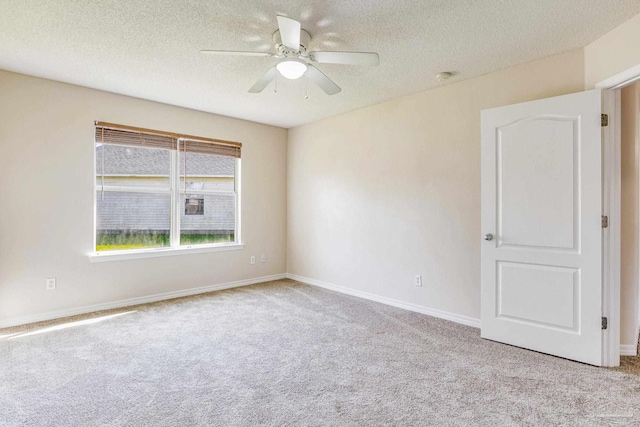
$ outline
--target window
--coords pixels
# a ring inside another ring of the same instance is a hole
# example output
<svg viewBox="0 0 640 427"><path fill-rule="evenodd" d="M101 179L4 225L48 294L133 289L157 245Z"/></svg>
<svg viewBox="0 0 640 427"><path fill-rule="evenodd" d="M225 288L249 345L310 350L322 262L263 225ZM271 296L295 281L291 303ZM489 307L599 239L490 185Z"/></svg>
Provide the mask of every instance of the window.
<svg viewBox="0 0 640 427"><path fill-rule="evenodd" d="M185 206L185 215L204 215L204 198L195 198L191 197L186 199Z"/></svg>
<svg viewBox="0 0 640 427"><path fill-rule="evenodd" d="M238 197L237 172L239 168L241 144L96 122L95 146L96 172L96 203L95 252L184 247L238 243Z"/></svg>

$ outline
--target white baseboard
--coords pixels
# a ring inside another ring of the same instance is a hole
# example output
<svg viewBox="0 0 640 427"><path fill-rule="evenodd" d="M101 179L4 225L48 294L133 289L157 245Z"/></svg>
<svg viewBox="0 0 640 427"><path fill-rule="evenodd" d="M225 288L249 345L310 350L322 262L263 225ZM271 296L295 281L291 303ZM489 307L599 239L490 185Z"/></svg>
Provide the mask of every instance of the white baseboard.
<svg viewBox="0 0 640 427"><path fill-rule="evenodd" d="M358 297L396 307L415 312L473 327L480 328L480 319L473 318L436 309L409 303L398 300L380 296L366 292L360 291L337 285L289 273L286 274L287 278L311 285L320 287L349 295Z"/></svg>
<svg viewBox="0 0 640 427"><path fill-rule="evenodd" d="M621 345L620 348L620 356L637 356L637 345Z"/></svg>
<svg viewBox="0 0 640 427"><path fill-rule="evenodd" d="M638 338L640 335L640 325L636 328L636 332L635 335L636 339L635 344L623 345L620 346L620 355L623 356L636 356L638 355L637 351L638 347Z"/></svg>
<svg viewBox="0 0 640 427"><path fill-rule="evenodd" d="M286 273L273 275L201 287L169 292L147 296L85 306L69 309L49 312L33 315L7 319L0 321L0 328L4 328L45 321L106 310L126 307L171 299L238 287L250 285L275 280L280 280L286 278Z"/></svg>

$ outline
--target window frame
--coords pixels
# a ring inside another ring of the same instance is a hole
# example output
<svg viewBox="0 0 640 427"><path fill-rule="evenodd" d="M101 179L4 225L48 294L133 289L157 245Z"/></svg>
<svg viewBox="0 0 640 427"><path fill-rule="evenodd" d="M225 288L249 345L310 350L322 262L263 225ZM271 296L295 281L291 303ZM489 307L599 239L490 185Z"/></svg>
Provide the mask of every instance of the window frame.
<svg viewBox="0 0 640 427"><path fill-rule="evenodd" d="M167 149L170 153L169 188L161 188L130 186L108 186L98 184L97 157L97 142L94 138L93 149L93 243L92 251L89 256L91 262L115 260L147 258L151 257L194 253L211 252L244 249L241 238L241 158L234 158L234 191L196 190L188 190L180 187L180 183L182 176L180 172L180 146L188 138L177 138L177 150ZM170 215L169 246L149 248L103 251L97 251L97 195L100 191L111 192L133 192L151 194L169 194L171 210ZM182 205L180 196L189 194L224 195L224 196L235 195L235 226L233 242L180 245L180 216Z"/></svg>

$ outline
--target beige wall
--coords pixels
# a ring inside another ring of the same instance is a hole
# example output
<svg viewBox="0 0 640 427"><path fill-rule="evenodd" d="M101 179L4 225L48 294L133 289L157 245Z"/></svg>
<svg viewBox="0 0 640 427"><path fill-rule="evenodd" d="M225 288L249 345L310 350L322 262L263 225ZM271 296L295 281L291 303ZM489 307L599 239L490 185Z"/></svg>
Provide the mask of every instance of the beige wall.
<svg viewBox="0 0 640 427"><path fill-rule="evenodd" d="M639 14L598 39L584 48L585 62L585 87L588 89L593 88L597 83L635 66L640 64L640 14Z"/></svg>
<svg viewBox="0 0 640 427"><path fill-rule="evenodd" d="M482 109L584 90L584 68L583 53L581 49L388 102L289 130L288 165L288 271L293 274L405 302L475 318L480 318L480 113ZM420 288L413 285L415 274L423 275L424 286Z"/></svg>
<svg viewBox="0 0 640 427"><path fill-rule="evenodd" d="M634 84L623 89L621 95L621 108L622 112L621 123L621 262L621 345L632 346L637 343L638 335L638 309L639 291L638 263L639 259L638 246L639 231L638 226L639 202L638 139L638 131L640 110L639 101L639 91L640 85Z"/></svg>
<svg viewBox="0 0 640 427"><path fill-rule="evenodd" d="M0 322L5 324L12 319L72 308L282 273L286 272L286 161L287 131L283 129L146 101L7 72L0 71ZM98 120L243 142L242 175L242 237L246 245L244 250L98 263L90 263L87 254L93 250L93 120ZM45 291L45 277L58 277L57 291ZM249 265L249 256L267 255L267 262Z"/></svg>

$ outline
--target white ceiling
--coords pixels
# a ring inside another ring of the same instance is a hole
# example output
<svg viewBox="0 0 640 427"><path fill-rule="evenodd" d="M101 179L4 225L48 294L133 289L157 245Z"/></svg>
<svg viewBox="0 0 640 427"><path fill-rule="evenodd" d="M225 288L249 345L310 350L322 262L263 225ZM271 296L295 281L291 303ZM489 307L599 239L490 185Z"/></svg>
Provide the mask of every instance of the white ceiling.
<svg viewBox="0 0 640 427"><path fill-rule="evenodd" d="M263 0L208 1L198 0L0 0L0 69L12 71L288 128L438 86L434 76L438 71L454 71L456 75L449 83L583 46L640 12L640 0L336 0L329 1ZM310 83L308 100L304 99L305 79L293 81L280 79L277 95L271 84L262 94L250 94L246 91L277 60L271 58L202 56L199 49L273 51L272 34L277 28L277 13L297 19L312 36L311 50L376 51L380 56L379 67L359 67L318 63L320 69L342 87L341 93L330 97Z"/></svg>

